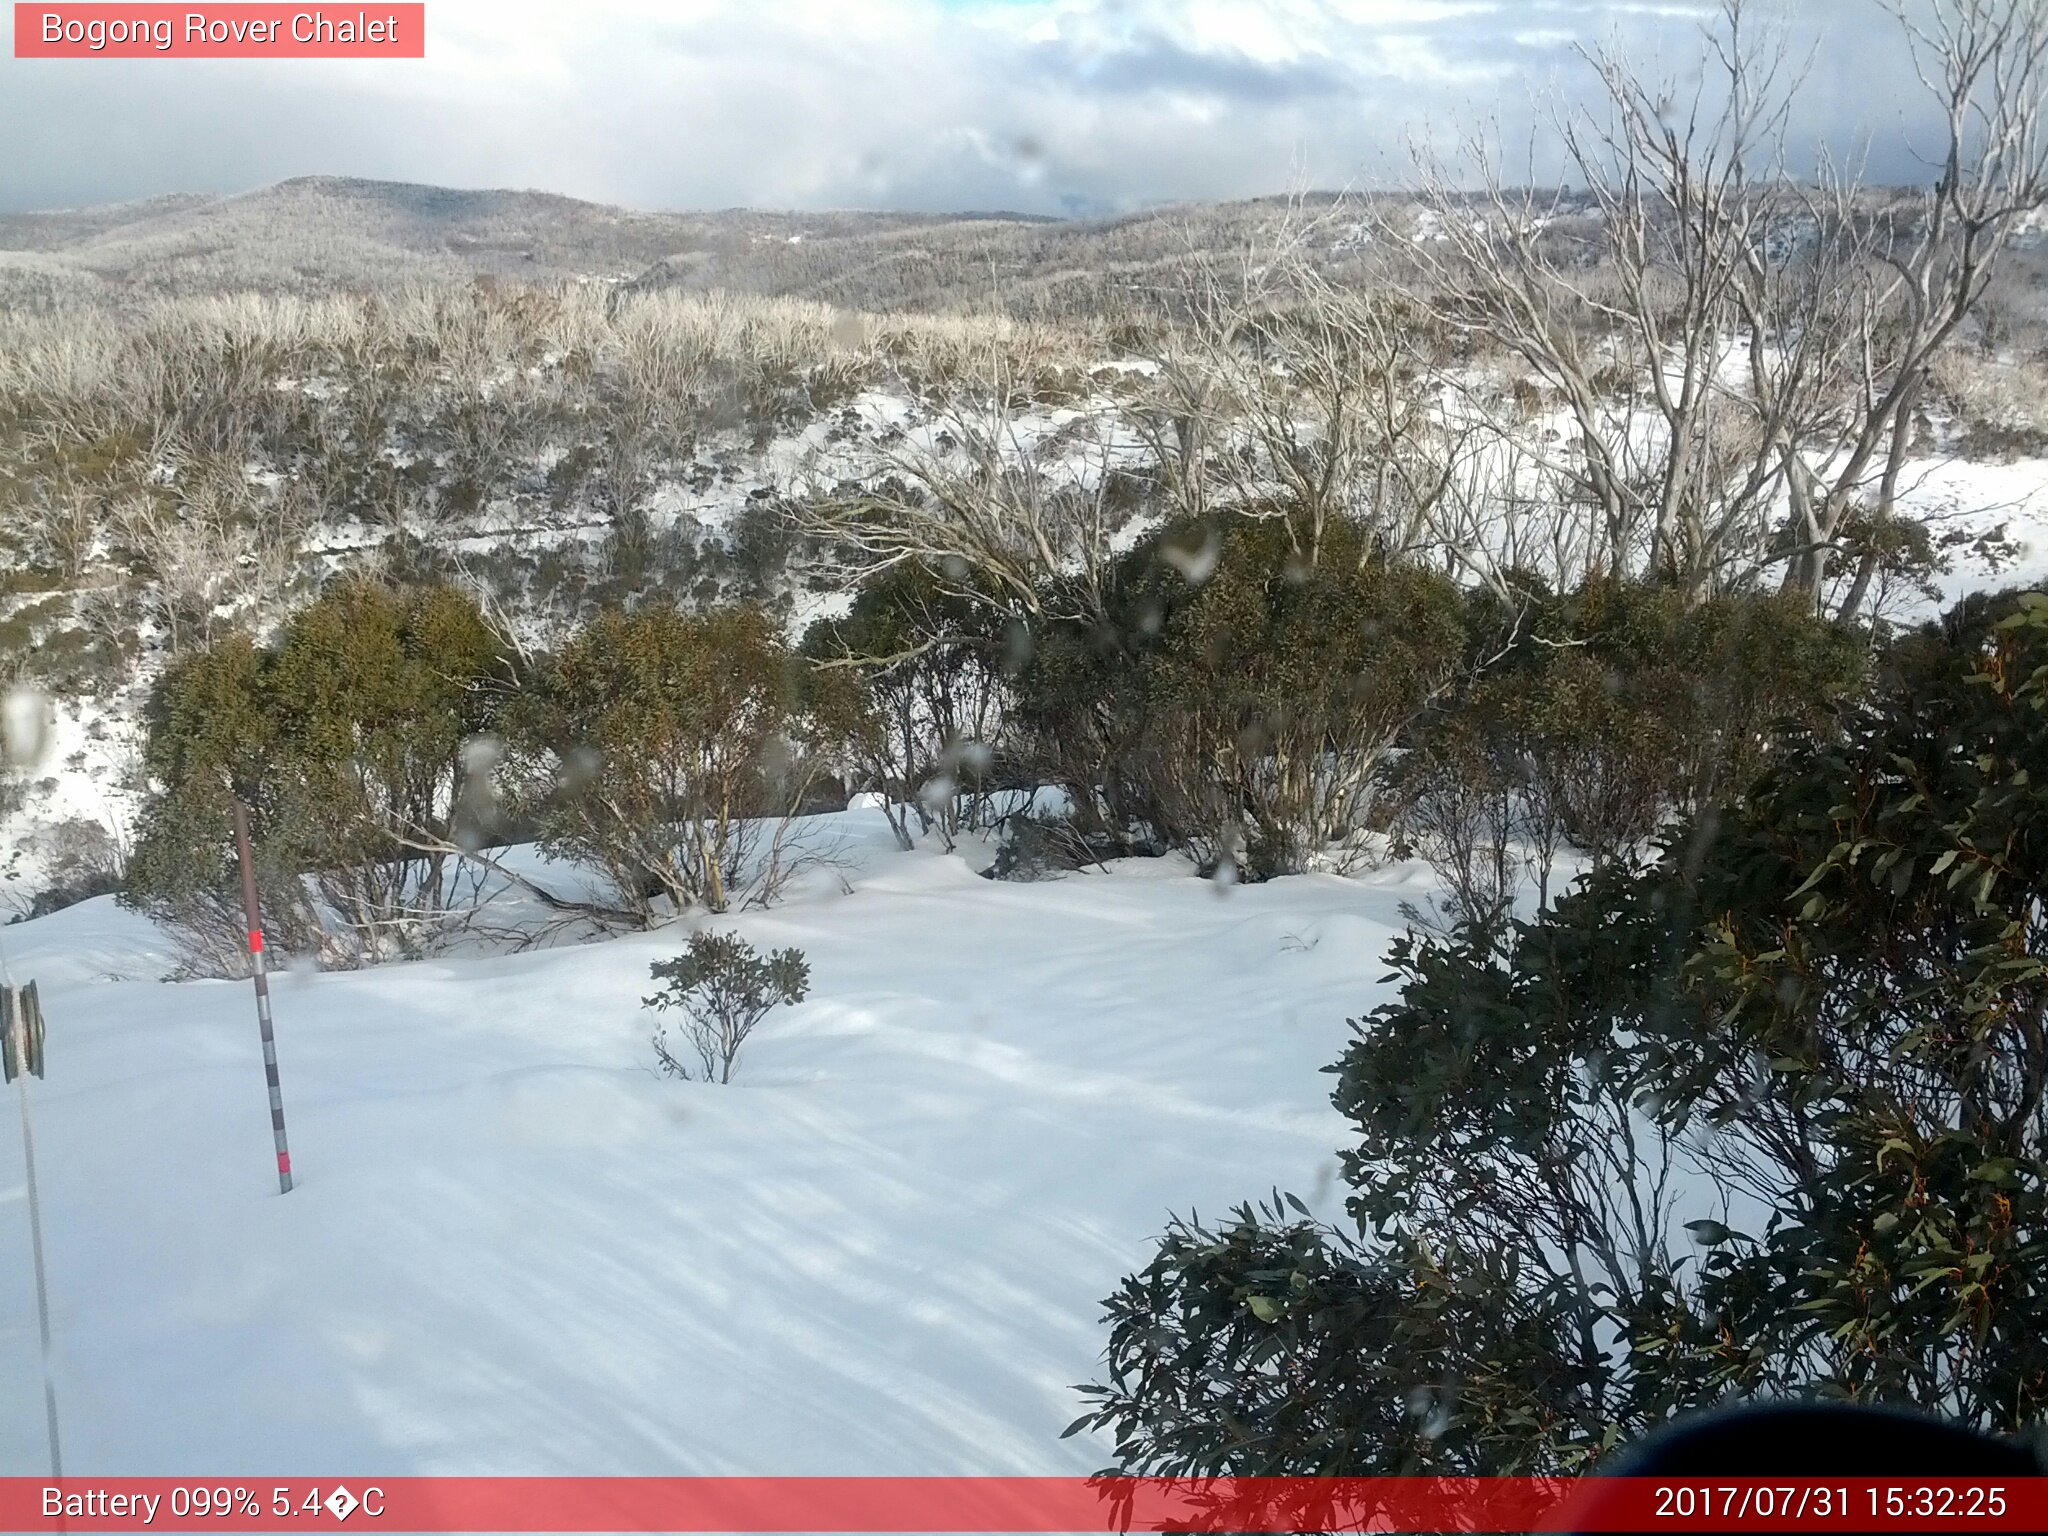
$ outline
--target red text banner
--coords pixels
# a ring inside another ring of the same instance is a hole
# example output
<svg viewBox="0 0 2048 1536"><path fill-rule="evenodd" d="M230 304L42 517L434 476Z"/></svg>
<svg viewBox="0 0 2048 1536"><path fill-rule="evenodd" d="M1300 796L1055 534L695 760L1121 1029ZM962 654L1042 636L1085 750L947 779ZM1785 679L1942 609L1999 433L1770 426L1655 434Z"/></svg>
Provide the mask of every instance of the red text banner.
<svg viewBox="0 0 2048 1536"><path fill-rule="evenodd" d="M322 6L260 3L202 4L20 3L14 4L14 51L17 58L127 59L144 58L425 58L425 4L415 3Z"/></svg>
<svg viewBox="0 0 2048 1536"><path fill-rule="evenodd" d="M799 1532L1386 1531L2048 1531L2048 1479L1830 1478L1459 1479L1455 1478L1176 1479L1164 1478L244 1478L0 1478L0 1530L77 1532L350 1530L428 1532Z"/></svg>

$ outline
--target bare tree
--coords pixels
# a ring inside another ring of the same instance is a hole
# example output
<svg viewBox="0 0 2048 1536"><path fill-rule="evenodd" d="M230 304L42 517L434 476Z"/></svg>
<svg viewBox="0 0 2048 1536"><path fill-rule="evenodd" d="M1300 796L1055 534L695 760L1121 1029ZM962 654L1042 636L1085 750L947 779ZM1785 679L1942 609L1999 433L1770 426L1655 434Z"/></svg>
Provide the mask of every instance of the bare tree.
<svg viewBox="0 0 2048 1536"><path fill-rule="evenodd" d="M60 571L67 581L77 584L94 555L100 534L104 497L98 488L67 478L50 485L24 508L23 553L33 562Z"/></svg>
<svg viewBox="0 0 2048 1536"><path fill-rule="evenodd" d="M1330 523L1341 518L1369 528L1373 553L1395 558L1420 546L1442 483L1444 462L1424 450L1442 432L1412 366L1419 343L1409 327L1381 298L1330 281L1319 272L1308 249L1327 229L1328 217L1307 217L1296 205L1266 240L1250 247L1227 273L1212 262L1192 257L1184 268L1192 313L1177 342L1206 386L1201 403L1209 407L1207 477L1218 484L1205 500L1284 517L1297 555L1314 565Z"/></svg>
<svg viewBox="0 0 2048 1536"><path fill-rule="evenodd" d="M599 383L605 400L604 433L599 455L614 517L633 511L645 496L656 464L665 456L687 457L694 450L713 353L714 339L704 327L681 324L672 312L657 305L623 306L618 313L613 355Z"/></svg>
<svg viewBox="0 0 2048 1536"><path fill-rule="evenodd" d="M1933 184L1886 213L1880 267L1870 266L1855 297L1857 382L1855 405L1820 474L1795 464L1788 473L1797 545L1788 582L1818 600L1845 522L1863 498L1878 525L1894 519L1915 417L1934 364L1983 302L2015 233L2048 203L2048 144L2041 133L2044 96L2048 96L2048 10L2036 0L1931 0L1923 7L1886 0L1909 39L1919 80L1941 115L1942 133ZM1843 609L1853 614L1865 599L1880 551L1865 551Z"/></svg>
<svg viewBox="0 0 2048 1536"><path fill-rule="evenodd" d="M1687 92L1610 51L1586 53L1601 87L1597 107L1551 114L1567 176L1549 191L1509 185L1496 144L1473 141L1481 188L1468 194L1451 171L1426 157L1419 168L1428 237L1404 242L1421 276L1410 291L1445 323L1497 347L1529 369L1570 427L1554 448L1521 431L1525 450L1595 522L1597 569L1661 574L1698 593L1747 582L1782 562L1784 583L1818 602L1853 513L1892 518L1929 369L1978 305L2018 222L2048 199L2039 129L2048 23L2037 0L1931 0L1924 6L1891 5L1912 47L1922 81L1942 109L1946 140L1933 186L1915 194L1882 194L1865 186L1859 167L1824 158L1811 178L1788 168L1786 132L1790 102L1803 77L1778 35L1759 39L1744 0L1724 0L1719 26L1706 32L1700 83ZM1459 373L1444 375L1502 435L1517 433ZM1841 608L1857 611L1868 581L1853 584Z"/></svg>
<svg viewBox="0 0 2048 1536"><path fill-rule="evenodd" d="M1364 558L1429 562L1509 596L1504 571L1533 530L1503 516L1527 452L1517 440L1484 430L1485 420L1447 396L1443 386L1446 328L1399 286L1372 287L1333 278L1319 259L1346 204L1312 217L1296 202L1227 275L1212 262L1192 257L1183 269L1192 314L1161 363L1186 416L1204 413L1200 424L1146 437L1166 486L1180 490L1177 509L1197 514L1212 507L1283 517L1298 555L1314 565L1332 522L1340 520L1365 529Z"/></svg>
<svg viewBox="0 0 2048 1536"><path fill-rule="evenodd" d="M1130 513L1115 502L1117 446L1112 428L1104 422L1076 419L1060 429L1027 418L1009 361L998 354L987 372L988 383L935 412L924 442L891 449L881 456L866 489L854 495L826 494L799 497L793 509L801 527L856 554L870 570L916 560L930 566L948 586L998 598L1018 612L1039 614L1050 601L1098 613L1116 536L1130 523Z"/></svg>
<svg viewBox="0 0 2048 1536"><path fill-rule="evenodd" d="M223 608L232 608L240 594L246 561L254 556L247 528L238 522L219 488L208 487L171 504L160 498L136 495L116 503L111 512L120 537L135 556L145 580L137 596L136 609L156 625L172 654L212 640Z"/></svg>

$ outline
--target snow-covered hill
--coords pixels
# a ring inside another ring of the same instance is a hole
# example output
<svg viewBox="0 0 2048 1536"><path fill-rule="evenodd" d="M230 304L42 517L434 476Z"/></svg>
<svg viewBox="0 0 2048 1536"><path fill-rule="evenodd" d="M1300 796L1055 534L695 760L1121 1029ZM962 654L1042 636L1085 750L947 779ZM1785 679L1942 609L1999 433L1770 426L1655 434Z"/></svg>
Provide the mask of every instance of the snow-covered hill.
<svg viewBox="0 0 2048 1536"><path fill-rule="evenodd" d="M33 1085L67 1471L85 1473L1075 1474L1106 1464L1106 1445L1057 1436L1080 1408L1069 1386L1097 1375L1099 1298L1144 1258L1170 1211L1213 1211L1279 1184L1333 1214L1342 1201L1332 1159L1344 1132L1319 1074L1383 990L1384 951L1426 876L1396 864L1363 881L1313 875L1235 889L1196 879L1177 861L1138 861L1031 885L986 881L959 855L893 852L879 813L817 818L811 831L840 850L779 908L717 919L758 944L802 946L814 976L809 1000L769 1016L728 1088L660 1079L651 1068L648 964L679 949L678 929L584 945L278 979L279 1054L298 1188L276 1194L252 996L245 983L162 983L170 950L150 925L100 899L3 932L16 979L37 978L47 998L49 1079ZM0 1134L0 1474L39 1472L45 1455L17 1111L9 1089Z"/></svg>

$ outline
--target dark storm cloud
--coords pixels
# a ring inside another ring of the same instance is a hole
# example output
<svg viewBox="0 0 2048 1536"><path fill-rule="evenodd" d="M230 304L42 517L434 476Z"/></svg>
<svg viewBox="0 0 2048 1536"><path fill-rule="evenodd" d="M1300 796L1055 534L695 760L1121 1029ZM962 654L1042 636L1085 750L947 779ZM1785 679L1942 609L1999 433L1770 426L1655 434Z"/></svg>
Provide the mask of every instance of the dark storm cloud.
<svg viewBox="0 0 2048 1536"><path fill-rule="evenodd" d="M1455 140L1454 124L1491 120L1510 141L1526 139L1542 93L1582 94L1587 79L1573 46L1610 43L1670 71L1682 89L1696 56L1702 6L1589 0L1486 4L1476 0L632 0L568 7L535 0L431 0L428 58L421 62L0 61L0 209L76 205L182 190L235 191L310 172L549 190L643 206L862 206L1055 212L1272 192L1300 180L1329 186L1380 180L1413 136ZM1783 0L1776 10L1799 56L1814 55L1796 102L1800 141L1846 151L1868 133L1873 173L1902 178L1919 169L1907 149L1913 84L1895 29L1872 0Z"/></svg>

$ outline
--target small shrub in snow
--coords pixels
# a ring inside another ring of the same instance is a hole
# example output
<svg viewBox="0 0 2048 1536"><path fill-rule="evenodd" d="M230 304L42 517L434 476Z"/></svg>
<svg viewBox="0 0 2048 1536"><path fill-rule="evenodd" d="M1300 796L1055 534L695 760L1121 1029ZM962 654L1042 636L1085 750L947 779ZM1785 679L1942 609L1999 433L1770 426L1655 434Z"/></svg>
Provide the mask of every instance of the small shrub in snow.
<svg viewBox="0 0 2048 1536"><path fill-rule="evenodd" d="M98 896L119 892L123 888L128 850L119 836L102 823L74 816L26 840L44 859L49 883L34 895L20 915L24 918L37 918Z"/></svg>
<svg viewBox="0 0 2048 1536"><path fill-rule="evenodd" d="M701 1080L729 1083L739 1052L760 1021L775 1005L799 1002L807 995L810 975L803 951L788 947L763 956L736 934L693 933L682 956L652 964L651 975L667 984L644 1003L659 1010L679 1009L687 1016L683 1034L701 1069ZM652 1037L657 1059L665 1074L688 1078L692 1071L671 1047L665 1022Z"/></svg>

